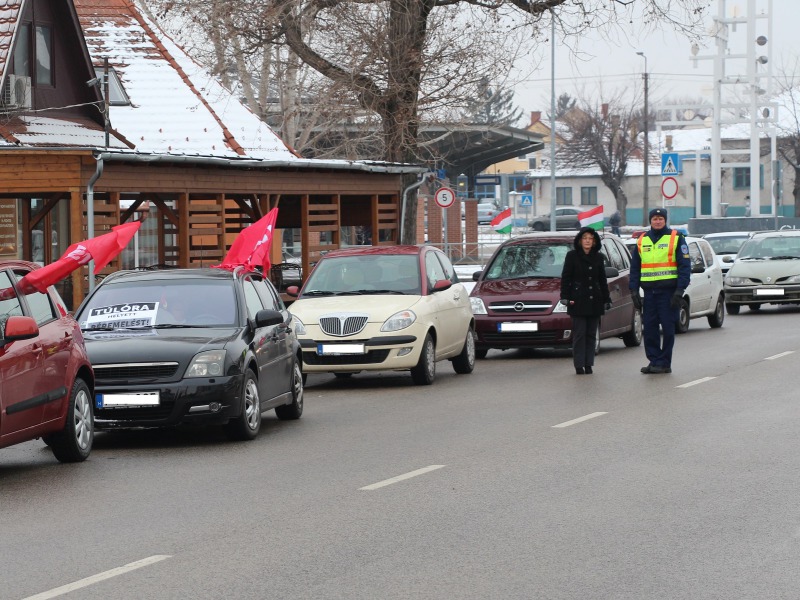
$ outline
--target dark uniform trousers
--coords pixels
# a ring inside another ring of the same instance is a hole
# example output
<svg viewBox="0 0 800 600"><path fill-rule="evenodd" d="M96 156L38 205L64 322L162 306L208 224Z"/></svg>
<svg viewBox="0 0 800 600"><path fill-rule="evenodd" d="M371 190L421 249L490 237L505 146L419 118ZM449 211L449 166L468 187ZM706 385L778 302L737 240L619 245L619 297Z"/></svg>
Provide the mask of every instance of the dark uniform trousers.
<svg viewBox="0 0 800 600"><path fill-rule="evenodd" d="M643 288L644 295L643 308L643 338L646 355L651 365L665 367L671 367L676 325L679 314L679 309L670 307L670 301L676 287L662 287L660 288ZM661 324L661 331L658 330Z"/></svg>
<svg viewBox="0 0 800 600"><path fill-rule="evenodd" d="M572 316L573 328L573 361L576 368L590 367L594 366L595 351L598 328L600 320L600 316Z"/></svg>

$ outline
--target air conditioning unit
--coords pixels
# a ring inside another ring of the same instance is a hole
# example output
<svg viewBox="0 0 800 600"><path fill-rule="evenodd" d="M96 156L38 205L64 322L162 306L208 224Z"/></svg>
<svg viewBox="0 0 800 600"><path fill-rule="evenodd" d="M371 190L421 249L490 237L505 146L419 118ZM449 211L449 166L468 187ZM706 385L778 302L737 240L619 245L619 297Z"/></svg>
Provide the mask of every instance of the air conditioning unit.
<svg viewBox="0 0 800 600"><path fill-rule="evenodd" d="M8 76L5 86L3 90L2 101L3 106L7 109L22 109L31 108L31 78L27 76L12 75Z"/></svg>

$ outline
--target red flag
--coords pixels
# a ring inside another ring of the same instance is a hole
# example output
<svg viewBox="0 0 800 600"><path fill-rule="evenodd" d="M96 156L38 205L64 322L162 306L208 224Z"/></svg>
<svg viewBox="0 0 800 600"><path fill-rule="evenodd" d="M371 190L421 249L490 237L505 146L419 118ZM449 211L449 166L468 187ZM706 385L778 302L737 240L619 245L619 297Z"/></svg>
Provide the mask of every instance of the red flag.
<svg viewBox="0 0 800 600"><path fill-rule="evenodd" d="M25 294L32 288L44 293L47 287L64 279L76 269L86 264L91 260L95 261L94 275L101 270L124 249L141 225L141 221L134 221L113 227L111 232L88 240L72 244L58 260L42 268L34 270L20 280L20 288Z"/></svg>
<svg viewBox="0 0 800 600"><path fill-rule="evenodd" d="M262 266L265 274L269 269L271 264L269 256L269 252L278 212L278 207L271 210L263 217L240 232L221 264L214 267L231 270L238 266L244 266L250 270L258 266Z"/></svg>

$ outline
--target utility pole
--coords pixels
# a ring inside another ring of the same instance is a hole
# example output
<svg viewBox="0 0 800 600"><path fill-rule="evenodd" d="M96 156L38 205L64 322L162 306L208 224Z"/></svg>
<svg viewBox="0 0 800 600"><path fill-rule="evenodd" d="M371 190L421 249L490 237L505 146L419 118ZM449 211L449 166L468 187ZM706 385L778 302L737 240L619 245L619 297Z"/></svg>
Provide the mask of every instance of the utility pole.
<svg viewBox="0 0 800 600"><path fill-rule="evenodd" d="M649 115L648 98L649 78L647 64L647 58L643 51L635 53L644 58L645 66L643 75L644 85L644 149L643 172L643 217L642 222L643 226L649 226Z"/></svg>

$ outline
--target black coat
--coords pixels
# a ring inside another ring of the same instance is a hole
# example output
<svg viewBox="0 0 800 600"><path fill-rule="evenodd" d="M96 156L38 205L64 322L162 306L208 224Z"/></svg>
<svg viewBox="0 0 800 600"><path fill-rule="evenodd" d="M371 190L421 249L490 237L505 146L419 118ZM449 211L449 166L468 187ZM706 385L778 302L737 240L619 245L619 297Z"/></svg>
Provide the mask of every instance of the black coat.
<svg viewBox="0 0 800 600"><path fill-rule="evenodd" d="M600 253L600 239L598 234L591 229L585 228L580 231L575 240L575 249L569 251L565 258L561 280L561 298L567 305L567 312L572 316L599 316L604 314L605 305L610 302L610 295L605 270L605 262L603 257ZM595 244L588 255L580 246L580 236L587 231L592 231L595 235Z"/></svg>

